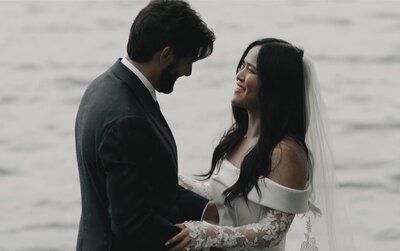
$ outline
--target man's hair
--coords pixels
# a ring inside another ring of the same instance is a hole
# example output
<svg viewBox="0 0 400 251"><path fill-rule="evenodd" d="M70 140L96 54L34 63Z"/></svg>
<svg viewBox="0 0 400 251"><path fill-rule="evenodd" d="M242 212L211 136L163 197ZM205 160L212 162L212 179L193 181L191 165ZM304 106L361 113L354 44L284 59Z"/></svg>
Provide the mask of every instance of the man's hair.
<svg viewBox="0 0 400 251"><path fill-rule="evenodd" d="M213 43L215 39L214 33L207 26L202 20L197 12L193 10L187 2L180 0L152 0L146 7L141 10L135 19L131 27L129 39L127 46L128 57L137 62L148 62L153 56L157 52L168 46L172 47L174 55L177 59L189 56L195 61L202 59L210 55L213 50Z"/></svg>

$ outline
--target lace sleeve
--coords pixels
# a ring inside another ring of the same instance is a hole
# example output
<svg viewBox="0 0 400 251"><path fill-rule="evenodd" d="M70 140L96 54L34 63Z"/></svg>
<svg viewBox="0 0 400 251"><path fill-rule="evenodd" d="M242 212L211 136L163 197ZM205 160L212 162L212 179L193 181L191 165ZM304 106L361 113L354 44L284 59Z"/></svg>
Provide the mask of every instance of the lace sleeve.
<svg viewBox="0 0 400 251"><path fill-rule="evenodd" d="M204 181L199 181L197 180L181 174L179 174L178 177L179 181L179 185L180 185L185 188L192 191L197 194L209 200L213 199L211 195L211 187L209 181L210 180Z"/></svg>
<svg viewBox="0 0 400 251"><path fill-rule="evenodd" d="M277 246L286 234L295 215L286 213L271 209L265 208L263 217L259 222L238 227L218 226L203 222L196 221L192 222L185 222L184 225L191 230L190 236L193 240L191 248L197 250L210 247L229 248L229 250L250 250L266 248Z"/></svg>

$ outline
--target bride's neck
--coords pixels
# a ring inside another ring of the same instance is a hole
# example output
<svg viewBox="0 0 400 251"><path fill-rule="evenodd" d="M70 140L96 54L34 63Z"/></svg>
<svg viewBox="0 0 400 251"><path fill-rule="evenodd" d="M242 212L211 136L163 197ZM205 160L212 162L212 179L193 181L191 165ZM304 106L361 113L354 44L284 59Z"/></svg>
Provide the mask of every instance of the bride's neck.
<svg viewBox="0 0 400 251"><path fill-rule="evenodd" d="M261 124L259 112L248 112L248 119L249 117L248 123L248 127L247 131L245 135L246 138L258 138L260 134L260 130Z"/></svg>

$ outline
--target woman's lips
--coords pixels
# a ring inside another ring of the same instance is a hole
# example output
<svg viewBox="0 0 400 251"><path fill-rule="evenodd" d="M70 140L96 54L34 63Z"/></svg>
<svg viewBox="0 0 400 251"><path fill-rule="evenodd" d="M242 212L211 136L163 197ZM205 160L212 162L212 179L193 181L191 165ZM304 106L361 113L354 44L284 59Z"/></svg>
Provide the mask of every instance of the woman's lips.
<svg viewBox="0 0 400 251"><path fill-rule="evenodd" d="M241 93L245 91L245 88L239 84L237 84L236 89L235 87L234 93Z"/></svg>

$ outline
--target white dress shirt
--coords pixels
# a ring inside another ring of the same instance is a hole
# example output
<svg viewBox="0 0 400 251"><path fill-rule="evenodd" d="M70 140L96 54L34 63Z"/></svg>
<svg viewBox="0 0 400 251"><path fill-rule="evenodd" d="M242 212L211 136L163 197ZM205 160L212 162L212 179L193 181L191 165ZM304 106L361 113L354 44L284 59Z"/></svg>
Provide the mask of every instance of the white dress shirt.
<svg viewBox="0 0 400 251"><path fill-rule="evenodd" d="M148 79L141 73L139 69L138 69L125 57L124 56L121 60L122 65L123 64L135 74L141 81L148 90L150 93L155 102L157 102L157 99L155 89Z"/></svg>

